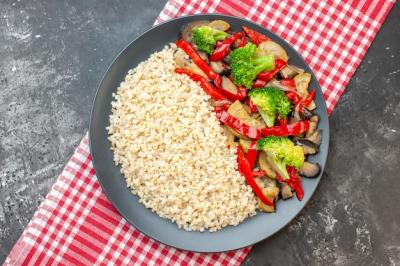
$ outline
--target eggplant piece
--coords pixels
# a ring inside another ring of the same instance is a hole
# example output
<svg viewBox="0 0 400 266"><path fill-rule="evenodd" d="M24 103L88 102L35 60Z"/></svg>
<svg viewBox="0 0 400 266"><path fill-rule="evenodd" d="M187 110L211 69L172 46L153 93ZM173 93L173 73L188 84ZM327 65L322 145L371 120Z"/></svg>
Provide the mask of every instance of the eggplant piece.
<svg viewBox="0 0 400 266"><path fill-rule="evenodd" d="M274 87L280 89L284 91L291 91L292 89L286 86L281 84L280 81L276 80L277 79L272 79L272 80L268 82L265 86L268 87Z"/></svg>
<svg viewBox="0 0 400 266"><path fill-rule="evenodd" d="M250 146L251 142L250 140L240 139L239 138L239 143L245 153L247 153Z"/></svg>
<svg viewBox="0 0 400 266"><path fill-rule="evenodd" d="M322 130L318 130L316 131L306 139L310 141L310 142L315 143L318 147L321 143L322 139Z"/></svg>
<svg viewBox="0 0 400 266"><path fill-rule="evenodd" d="M308 96L309 92L308 91L308 87L311 80L311 74L309 73L300 73L294 77L294 79L296 86L297 93L304 99Z"/></svg>
<svg viewBox="0 0 400 266"><path fill-rule="evenodd" d="M230 65L230 60L231 62L230 58L230 55L229 54L223 58L222 61L223 62L228 65Z"/></svg>
<svg viewBox="0 0 400 266"><path fill-rule="evenodd" d="M213 71L219 74L221 74L225 69L225 64L221 61L211 61L210 64L209 64Z"/></svg>
<svg viewBox="0 0 400 266"><path fill-rule="evenodd" d="M230 29L230 24L225 21L221 20L214 20L207 25L217 30L224 31L226 32L227 31Z"/></svg>
<svg viewBox="0 0 400 266"><path fill-rule="evenodd" d="M310 118L309 127L306 133L306 137L310 137L316 130L318 125L318 122L312 121Z"/></svg>
<svg viewBox="0 0 400 266"><path fill-rule="evenodd" d="M237 87L229 78L225 76L221 76L221 81L222 79L221 86L224 90L230 91L229 92L236 95L238 93L237 88Z"/></svg>
<svg viewBox="0 0 400 266"><path fill-rule="evenodd" d="M318 123L319 121L319 116L318 115L314 115L310 118L310 122L311 121Z"/></svg>
<svg viewBox="0 0 400 266"><path fill-rule="evenodd" d="M278 58L283 60L287 62L289 58L286 52L282 47L282 46L275 42L268 40L270 41L266 41L259 44L256 52L257 56L261 56L272 55L275 57L273 58Z"/></svg>
<svg viewBox="0 0 400 266"><path fill-rule="evenodd" d="M299 171L300 175L310 178L315 177L319 174L321 169L318 163L306 162L305 161L303 166Z"/></svg>
<svg viewBox="0 0 400 266"><path fill-rule="evenodd" d="M264 125L258 121L252 118L247 112L244 108L242 104L238 100L231 104L227 112L238 119L242 122L250 126L260 129L264 127Z"/></svg>
<svg viewBox="0 0 400 266"><path fill-rule="evenodd" d="M276 184L276 181L269 178L255 178L256 182L262 189L263 193L269 200L274 201L279 195L279 189ZM258 202L258 206L262 211L270 213L275 211L275 205L273 206L267 205L262 202L259 198L257 198Z"/></svg>
<svg viewBox="0 0 400 266"><path fill-rule="evenodd" d="M174 56L175 61L178 67L188 70L194 73L198 74L207 79L208 79L207 75L189 58L183 50L179 49L178 50Z"/></svg>
<svg viewBox="0 0 400 266"><path fill-rule="evenodd" d="M193 29L194 29L201 26L209 24L209 21L207 20L200 20L198 21L193 21L186 24L181 28L181 38L190 43L192 42Z"/></svg>
<svg viewBox="0 0 400 266"><path fill-rule="evenodd" d="M276 179L276 174L275 172L270 165L267 160L267 157L264 151L260 151L259 153L258 160L258 164L259 168L265 172L268 177L272 179Z"/></svg>
<svg viewBox="0 0 400 266"><path fill-rule="evenodd" d="M293 193L291 187L286 183L284 182L279 184L281 184L281 195L282 199L287 199L292 197L293 195Z"/></svg>
<svg viewBox="0 0 400 266"><path fill-rule="evenodd" d="M227 140L227 146L231 148L232 147L234 146L235 142L234 143L235 137L235 136L229 128L225 125L223 125L223 129L225 136L226 134Z"/></svg>
<svg viewBox="0 0 400 266"><path fill-rule="evenodd" d="M291 79L297 75L304 72L304 70L292 65L288 65L280 71L281 76L286 79Z"/></svg>
<svg viewBox="0 0 400 266"><path fill-rule="evenodd" d="M314 114L312 114L314 113L306 108L304 108L302 114L300 114L301 120L310 120Z"/></svg>
<svg viewBox="0 0 400 266"><path fill-rule="evenodd" d="M300 146L303 150L304 155L315 154L317 153L319 149L318 145L313 142L310 141L310 140L302 138L303 139L297 139L294 141L295 145L296 145Z"/></svg>

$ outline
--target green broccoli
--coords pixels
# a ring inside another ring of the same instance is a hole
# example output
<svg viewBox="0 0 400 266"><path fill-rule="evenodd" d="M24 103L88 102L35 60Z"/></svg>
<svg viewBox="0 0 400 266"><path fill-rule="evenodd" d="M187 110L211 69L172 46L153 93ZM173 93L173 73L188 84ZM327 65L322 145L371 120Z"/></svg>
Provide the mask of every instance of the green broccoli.
<svg viewBox="0 0 400 266"><path fill-rule="evenodd" d="M275 67L274 57L272 55L257 57L256 52L257 46L251 43L249 43L243 47L235 49L231 52L230 59L231 59L230 66L232 70L232 77L235 84L239 86L243 85L249 89L251 88L253 80L256 78L257 74L263 71L269 71L274 69Z"/></svg>
<svg viewBox="0 0 400 266"><path fill-rule="evenodd" d="M296 169L300 169L304 163L304 155L301 147L295 145L290 139L286 137L281 137L272 136L260 139L257 143L257 149L265 151L267 155L267 161L282 178L286 179L290 178L286 168L287 165L295 167Z"/></svg>
<svg viewBox="0 0 400 266"><path fill-rule="evenodd" d="M249 95L251 100L256 106L265 122L268 127L274 126L274 123L276 114L279 114L280 118L286 118L289 113L290 113L291 109L291 103L282 90L272 87L267 87L265 88L250 90Z"/></svg>
<svg viewBox="0 0 400 266"><path fill-rule="evenodd" d="M214 50L214 47L217 41L222 40L223 40L227 37L227 33L223 31L212 28L208 26L203 26L193 29L193 40L196 45L198 49L211 55Z"/></svg>

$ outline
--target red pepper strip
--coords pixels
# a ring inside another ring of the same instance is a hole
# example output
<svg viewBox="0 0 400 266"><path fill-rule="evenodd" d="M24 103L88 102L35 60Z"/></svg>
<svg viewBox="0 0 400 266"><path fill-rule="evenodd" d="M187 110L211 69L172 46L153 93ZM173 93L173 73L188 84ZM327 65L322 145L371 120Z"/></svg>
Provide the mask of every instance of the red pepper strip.
<svg viewBox="0 0 400 266"><path fill-rule="evenodd" d="M249 147L246 155L246 159L247 159L250 165L250 166L252 170L254 166L258 155L258 151L256 149L256 145L257 141L253 140L252 140Z"/></svg>
<svg viewBox="0 0 400 266"><path fill-rule="evenodd" d="M240 47L244 47L246 45L247 41L246 40L246 36L243 34L238 45L239 49Z"/></svg>
<svg viewBox="0 0 400 266"><path fill-rule="evenodd" d="M253 171L252 173L253 177L259 177L266 176L266 175L265 171L260 170L258 171Z"/></svg>
<svg viewBox="0 0 400 266"><path fill-rule="evenodd" d="M262 134L264 137L271 136L294 136L298 135L307 131L309 127L309 120L305 120L301 121L298 121L288 125L284 126L277 126L269 128L262 128L261 130Z"/></svg>
<svg viewBox="0 0 400 266"><path fill-rule="evenodd" d="M221 86L220 88L222 92L229 100L234 101L238 100L240 101L244 99L247 95L247 90L243 87L237 87L237 93L235 94L230 91L226 90Z"/></svg>
<svg viewBox="0 0 400 266"><path fill-rule="evenodd" d="M227 104L225 105L215 106L214 109L215 112L226 111L229 109L230 105L231 104Z"/></svg>
<svg viewBox="0 0 400 266"><path fill-rule="evenodd" d="M284 79L280 81L281 84L287 87L293 91L295 92L296 90L296 84L294 80L295 79Z"/></svg>
<svg viewBox="0 0 400 266"><path fill-rule="evenodd" d="M278 125L281 126L287 126L288 122L288 119L287 118L281 119L283 118L278 118Z"/></svg>
<svg viewBox="0 0 400 266"><path fill-rule="evenodd" d="M235 117L231 115L227 112L222 110L223 111L216 111L217 118L223 123L225 124L242 135L246 136L252 139L260 139L262 136L261 131L258 129L245 124Z"/></svg>
<svg viewBox="0 0 400 266"><path fill-rule="evenodd" d="M238 144L237 151L237 159L239 172L244 176L247 182L252 189L253 191L260 200L264 203L268 205L273 206L273 202L268 199L264 194L261 189L256 182L253 177L252 170L249 163L245 157L242 147Z"/></svg>
<svg viewBox="0 0 400 266"><path fill-rule="evenodd" d="M268 37L260 33L249 28L245 26L242 26L243 29L248 36L251 42L257 45L257 46L261 43L265 41L271 40Z"/></svg>
<svg viewBox="0 0 400 266"><path fill-rule="evenodd" d="M203 77L197 74L184 69L179 68L175 68L175 72L179 74L185 74L189 76L193 81L200 82L200 85L207 94L211 96L214 100L225 100L226 96L224 95Z"/></svg>
<svg viewBox="0 0 400 266"><path fill-rule="evenodd" d="M307 107L312 102L314 98L316 93L316 89L313 89L306 98L302 101L302 105L305 107Z"/></svg>
<svg viewBox="0 0 400 266"><path fill-rule="evenodd" d="M252 102L250 98L247 98L245 103L249 106L251 114L252 113L258 112L257 106Z"/></svg>
<svg viewBox="0 0 400 266"><path fill-rule="evenodd" d="M286 95L291 102L295 105L296 105L302 101L302 100L301 96L296 93L297 92L292 91L289 91L285 92Z"/></svg>
<svg viewBox="0 0 400 266"><path fill-rule="evenodd" d="M268 71L261 72L257 75L257 79L259 79L265 81L269 81L273 79L277 73L285 67L286 67L287 63L287 62L281 59L275 59L275 69Z"/></svg>
<svg viewBox="0 0 400 266"><path fill-rule="evenodd" d="M296 194L296 196L300 201L302 200L304 196L304 192L302 187L301 180L297 173L297 170L293 167L287 166L287 170L289 174L290 178L288 179L283 179L278 173L277 176L277 180L280 182L284 182L288 184L291 188L295 190Z"/></svg>
<svg viewBox="0 0 400 266"><path fill-rule="evenodd" d="M230 46L237 40L239 39L244 35L243 32L239 32L227 38L215 49L213 53L209 58L210 61L219 61L223 59L228 54L230 50Z"/></svg>
<svg viewBox="0 0 400 266"><path fill-rule="evenodd" d="M265 87L265 86L267 82L267 81L262 80L258 79L253 83L252 88L256 89L257 88L261 88Z"/></svg>
<svg viewBox="0 0 400 266"><path fill-rule="evenodd" d="M197 52L192 46L192 45L182 39L179 39L176 43L177 46L186 52L186 53L201 70L206 74L208 78L214 81L218 79L219 75L213 71L209 65L201 58ZM220 83L220 81L218 85L216 81L217 88Z"/></svg>

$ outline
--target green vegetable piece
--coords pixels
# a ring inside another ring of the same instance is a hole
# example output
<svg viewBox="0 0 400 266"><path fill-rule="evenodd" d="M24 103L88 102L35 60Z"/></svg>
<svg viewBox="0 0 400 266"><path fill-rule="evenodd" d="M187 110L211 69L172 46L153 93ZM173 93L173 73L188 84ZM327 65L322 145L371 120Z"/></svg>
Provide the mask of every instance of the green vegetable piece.
<svg viewBox="0 0 400 266"><path fill-rule="evenodd" d="M212 54L214 50L214 47L217 41L222 40L223 40L227 37L227 33L223 31L212 28L208 26L203 26L193 29L193 40L196 45L199 49L200 50L209 54Z"/></svg>
<svg viewBox="0 0 400 266"><path fill-rule="evenodd" d="M287 165L295 167L296 169L300 169L304 163L304 155L301 147L295 145L289 138L285 137L279 137L272 136L260 139L257 143L257 149L265 151L267 155L267 160L278 174L284 179L289 179L290 177L287 171L286 167Z"/></svg>
<svg viewBox="0 0 400 266"><path fill-rule="evenodd" d="M230 66L232 70L232 77L235 84L239 86L243 85L250 90L253 80L256 78L257 74L263 71L269 71L275 69L275 63L274 58L272 55L257 57L256 52L257 46L251 43L247 43L244 47L238 48L232 51L230 56L231 60Z"/></svg>
<svg viewBox="0 0 400 266"><path fill-rule="evenodd" d="M255 104L267 126L270 127L274 126L275 117L277 113L281 118L286 118L289 113L290 113L291 109L291 104L289 100L282 90L272 87L268 87L264 88L256 89L250 91L249 94L251 101Z"/></svg>

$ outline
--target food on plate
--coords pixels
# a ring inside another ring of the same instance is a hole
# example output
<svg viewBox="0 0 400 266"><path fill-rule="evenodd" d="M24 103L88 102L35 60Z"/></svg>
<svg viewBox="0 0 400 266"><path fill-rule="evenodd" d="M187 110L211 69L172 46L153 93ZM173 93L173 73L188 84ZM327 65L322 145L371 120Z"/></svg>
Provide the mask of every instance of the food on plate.
<svg viewBox="0 0 400 266"><path fill-rule="evenodd" d="M114 96L108 130L116 164L120 165L128 186L139 198L140 202L162 217L169 219L185 230L215 231L230 225L237 225L260 210L270 213L276 212L276 203L280 199L296 198L301 201L304 196L301 178L306 177L310 178L318 176L321 170L319 165L308 160L308 156L318 153L322 138L322 131L318 129L319 117L313 112L317 107L314 101L316 90L309 88L312 75L289 63L290 59L282 46L264 35L246 26L237 32L224 20L208 20L188 22L181 30L179 39L158 52L129 72Z"/></svg>

